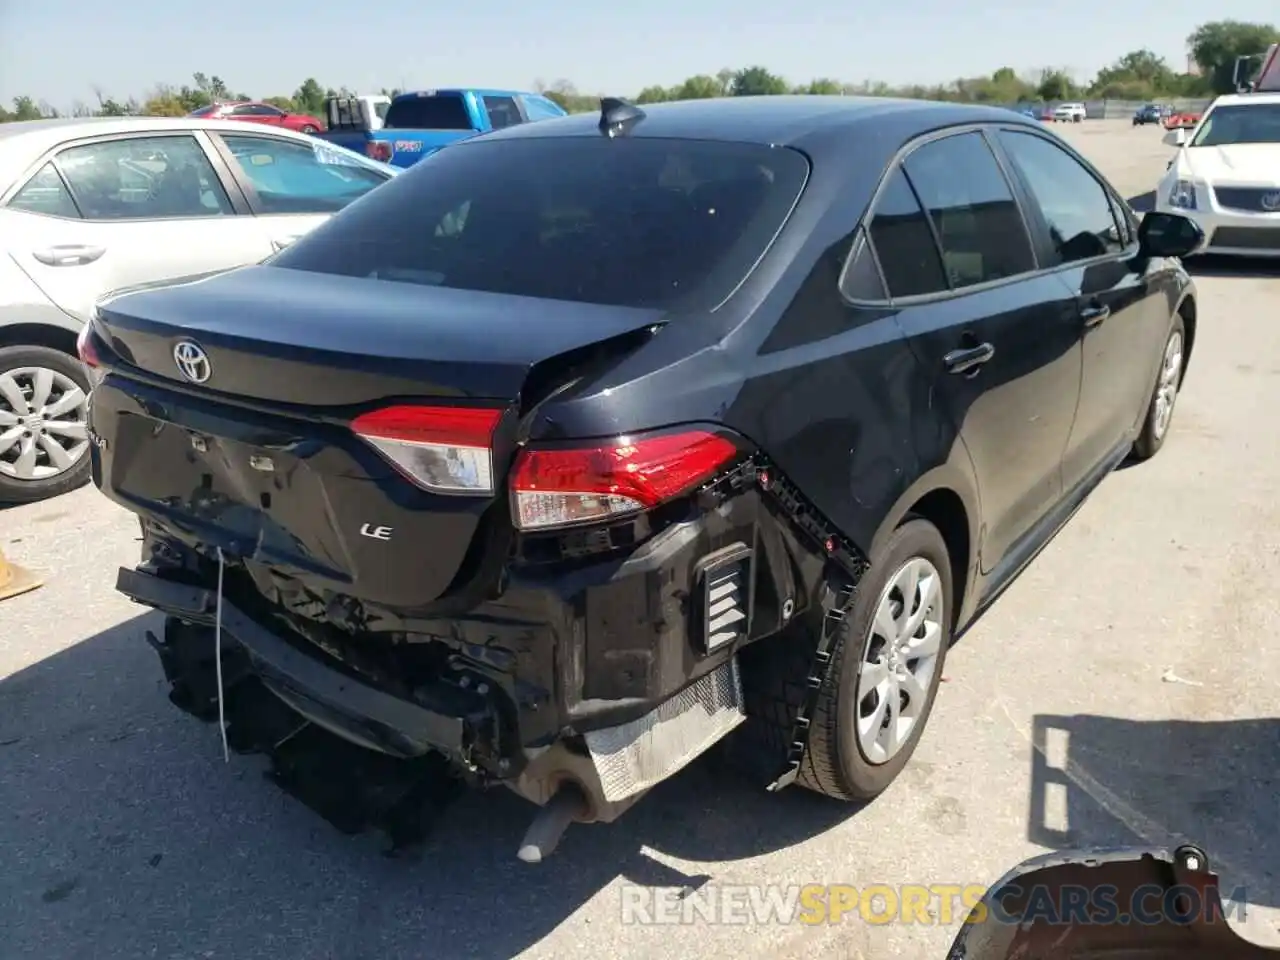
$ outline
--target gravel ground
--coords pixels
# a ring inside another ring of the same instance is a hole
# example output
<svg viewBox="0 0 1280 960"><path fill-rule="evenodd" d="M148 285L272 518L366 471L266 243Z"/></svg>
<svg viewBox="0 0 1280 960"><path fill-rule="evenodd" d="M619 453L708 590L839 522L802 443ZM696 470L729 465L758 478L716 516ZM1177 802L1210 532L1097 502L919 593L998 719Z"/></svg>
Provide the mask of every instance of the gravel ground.
<svg viewBox="0 0 1280 960"><path fill-rule="evenodd" d="M515 797L487 794L451 808L424 853L408 860L382 857L374 838L344 838L261 778L256 761L237 757L224 766L214 729L182 716L165 701L157 662L140 635L154 620L113 593L115 569L135 558L134 524L91 488L45 503L0 512L0 550L47 577L44 588L0 605L0 921L6 958L321 960L434 957L502 958L771 957L943 956L955 925L624 925L621 908L624 885L991 882L1013 864L1047 849L1078 844L1200 842L1223 872L1225 888L1247 885L1254 937L1275 936L1280 894L1275 771L1280 764L1280 502L1280 435L1269 415L1280 407L1280 266L1200 266L1201 317L1193 362L1170 440L1154 462L1115 473L951 656L939 704L915 760L882 800L856 812L795 790L774 798L696 764L613 825L573 828L553 861L531 869L513 857L530 811ZM1106 122L1062 128L1140 207L1170 156L1156 130Z"/></svg>

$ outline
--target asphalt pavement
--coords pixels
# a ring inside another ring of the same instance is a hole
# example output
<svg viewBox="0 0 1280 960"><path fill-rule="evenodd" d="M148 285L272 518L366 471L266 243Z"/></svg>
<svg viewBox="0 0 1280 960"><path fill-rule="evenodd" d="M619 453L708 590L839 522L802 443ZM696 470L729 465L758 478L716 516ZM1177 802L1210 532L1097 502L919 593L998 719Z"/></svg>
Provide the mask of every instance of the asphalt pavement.
<svg viewBox="0 0 1280 960"><path fill-rule="evenodd" d="M136 559L135 524L90 487L46 503L0 511L0 551L45 577L45 587L0 605L0 957L69 960L355 960L393 958L633 958L653 956L764 958L942 957L957 923L821 924L624 924L624 888L633 885L726 890L736 884L988 884L1025 857L1069 845L1197 842L1207 849L1227 888L1246 887L1252 936L1280 940L1280 781L1280 428L1280 265L1196 266L1202 303L1194 354L1169 441L1156 459L1115 473L950 656L938 706L916 756L897 784L866 809L833 804L795 788L775 797L698 762L611 826L575 826L551 861L530 867L514 857L531 808L503 791L470 798L449 809L425 849L411 858L387 858L373 836L344 837L270 783L253 757L224 762L215 730L170 707L155 657L141 635L156 619L113 593L115 570ZM1157 130L1101 121L1063 129L1129 197L1150 192L1170 156Z"/></svg>

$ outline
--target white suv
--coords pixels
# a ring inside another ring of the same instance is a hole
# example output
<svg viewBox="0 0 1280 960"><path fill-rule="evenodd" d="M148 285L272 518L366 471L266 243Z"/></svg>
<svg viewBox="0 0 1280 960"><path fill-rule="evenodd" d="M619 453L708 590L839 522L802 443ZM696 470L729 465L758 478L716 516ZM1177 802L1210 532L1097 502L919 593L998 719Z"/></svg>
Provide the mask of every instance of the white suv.
<svg viewBox="0 0 1280 960"><path fill-rule="evenodd" d="M1055 108L1052 115L1052 119L1056 122L1080 122L1086 118L1087 112L1084 103L1064 103Z"/></svg>

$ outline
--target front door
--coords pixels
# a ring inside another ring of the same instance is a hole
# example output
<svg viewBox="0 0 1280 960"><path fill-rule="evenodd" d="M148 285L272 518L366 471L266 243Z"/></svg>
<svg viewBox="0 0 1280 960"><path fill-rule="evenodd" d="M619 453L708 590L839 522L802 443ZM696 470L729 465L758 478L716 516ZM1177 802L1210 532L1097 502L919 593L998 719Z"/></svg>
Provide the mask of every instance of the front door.
<svg viewBox="0 0 1280 960"><path fill-rule="evenodd" d="M1042 221L1042 256L1048 264L1062 267L1056 273L1075 304L1076 320L1083 336L1083 367L1080 401L1063 462L1064 483L1069 489L1086 480L1130 437L1145 407L1151 390L1163 327L1167 324L1167 305L1153 295L1145 275L1146 263L1137 258L1136 230L1106 189L1090 171L1061 146L1038 134L1003 130L998 140L1040 209L1031 211Z"/></svg>
<svg viewBox="0 0 1280 960"><path fill-rule="evenodd" d="M870 232L892 296L903 306L898 319L921 365L933 376L938 404L949 415L970 455L978 481L983 524L979 551L983 572L989 572L1061 497L1061 459L1075 413L1080 381L1080 335L1072 301L1055 277L1036 273L1037 263L1018 203L982 132L969 131L930 141L912 151L896 170L878 200Z"/></svg>
<svg viewBox="0 0 1280 960"><path fill-rule="evenodd" d="M0 243L58 308L82 320L89 318L98 299L110 291L140 283L168 280L246 265L266 257L270 251L250 216L237 215L203 148L195 138L186 134L106 139L65 147L27 182L6 204L15 226L4 230Z"/></svg>

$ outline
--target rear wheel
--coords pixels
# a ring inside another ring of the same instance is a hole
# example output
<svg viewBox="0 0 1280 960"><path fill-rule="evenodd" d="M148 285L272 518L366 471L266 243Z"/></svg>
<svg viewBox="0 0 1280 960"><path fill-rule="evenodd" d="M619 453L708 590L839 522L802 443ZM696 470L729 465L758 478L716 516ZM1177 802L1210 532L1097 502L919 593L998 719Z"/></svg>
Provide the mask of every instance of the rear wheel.
<svg viewBox="0 0 1280 960"><path fill-rule="evenodd" d="M309 124L305 125L301 128L301 133L308 135L313 135L318 132L318 128Z"/></svg>
<svg viewBox="0 0 1280 960"><path fill-rule="evenodd" d="M0 347L0 502L28 503L50 498L82 486L91 476L86 422L89 383L81 363L60 351L41 346Z"/></svg>
<svg viewBox="0 0 1280 960"><path fill-rule="evenodd" d="M797 782L810 789L838 799L868 802L886 789L908 763L931 713L951 636L952 586L948 550L938 530L926 520L913 519L900 526L873 557L870 569L859 584L853 608L841 623L833 645L831 663L810 721L808 742ZM817 609L777 637L743 650L742 663L750 719L735 745L738 762L752 766L750 753L776 755L788 742L822 624L822 611Z"/></svg>
<svg viewBox="0 0 1280 960"><path fill-rule="evenodd" d="M1150 399L1141 433L1135 442L1132 454L1134 458L1140 461L1149 459L1159 452L1167 438L1184 374L1185 330L1183 319L1180 315L1175 318L1173 326L1165 342L1156 384Z"/></svg>

